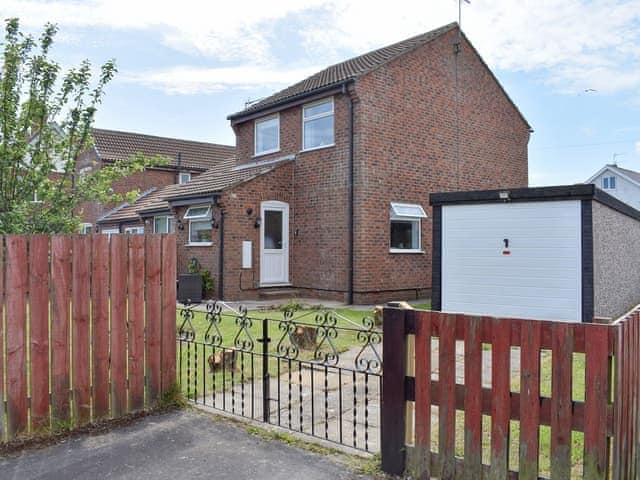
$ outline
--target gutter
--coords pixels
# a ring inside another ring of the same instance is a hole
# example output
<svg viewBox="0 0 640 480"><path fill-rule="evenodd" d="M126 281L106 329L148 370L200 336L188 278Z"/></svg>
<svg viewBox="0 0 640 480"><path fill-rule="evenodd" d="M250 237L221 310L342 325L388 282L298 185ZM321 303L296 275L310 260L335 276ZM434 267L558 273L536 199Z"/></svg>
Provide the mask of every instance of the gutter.
<svg viewBox="0 0 640 480"><path fill-rule="evenodd" d="M330 92L344 92L347 85L355 80L351 78L342 81L285 98L252 110L251 109L236 113L227 116L227 119L231 121L232 125L240 122L250 120L265 115L271 111L280 110L282 106L298 103L302 103L309 100L309 97L321 96Z"/></svg>

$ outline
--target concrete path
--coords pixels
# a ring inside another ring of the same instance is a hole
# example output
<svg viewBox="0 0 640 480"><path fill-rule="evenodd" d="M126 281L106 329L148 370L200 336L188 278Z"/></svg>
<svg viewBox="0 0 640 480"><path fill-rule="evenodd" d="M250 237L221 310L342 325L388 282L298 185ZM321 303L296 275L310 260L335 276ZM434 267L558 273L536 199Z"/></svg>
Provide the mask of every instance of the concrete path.
<svg viewBox="0 0 640 480"><path fill-rule="evenodd" d="M73 437L62 443L37 450L27 450L15 456L0 458L0 479L15 480L40 479L56 480L91 479L152 479L156 480L193 479L247 479L298 480L351 479L368 478L356 474L332 457L324 457L274 440L268 441L247 433L244 429L201 412L181 411L148 417L106 433Z"/></svg>

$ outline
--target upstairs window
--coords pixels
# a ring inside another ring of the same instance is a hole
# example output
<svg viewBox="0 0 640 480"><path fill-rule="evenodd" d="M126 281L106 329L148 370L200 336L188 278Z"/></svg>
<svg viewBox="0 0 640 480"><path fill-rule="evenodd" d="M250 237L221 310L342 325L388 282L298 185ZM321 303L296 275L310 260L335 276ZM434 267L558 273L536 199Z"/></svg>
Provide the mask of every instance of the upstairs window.
<svg viewBox="0 0 640 480"><path fill-rule="evenodd" d="M310 150L334 145L334 105L332 97L331 99L313 103L303 107L303 150Z"/></svg>
<svg viewBox="0 0 640 480"><path fill-rule="evenodd" d="M396 253L417 252L421 252L421 219L426 218L426 214L421 206L417 204L391 203L390 226L390 251Z"/></svg>
<svg viewBox="0 0 640 480"><path fill-rule="evenodd" d="M277 115L264 119L255 121L255 130L254 134L255 140L255 155L262 155L279 151L279 116Z"/></svg>
<svg viewBox="0 0 640 480"><path fill-rule="evenodd" d="M165 233L173 233L175 230L174 221L172 217L168 216L154 216L154 233L162 234Z"/></svg>
<svg viewBox="0 0 640 480"><path fill-rule="evenodd" d="M602 182L602 188L605 190L612 190L616 189L616 177L614 176L610 176L608 177L603 177Z"/></svg>
<svg viewBox="0 0 640 480"><path fill-rule="evenodd" d="M178 182L179 184L183 184L189 182L191 179L191 173L189 172L180 172L178 176Z"/></svg>

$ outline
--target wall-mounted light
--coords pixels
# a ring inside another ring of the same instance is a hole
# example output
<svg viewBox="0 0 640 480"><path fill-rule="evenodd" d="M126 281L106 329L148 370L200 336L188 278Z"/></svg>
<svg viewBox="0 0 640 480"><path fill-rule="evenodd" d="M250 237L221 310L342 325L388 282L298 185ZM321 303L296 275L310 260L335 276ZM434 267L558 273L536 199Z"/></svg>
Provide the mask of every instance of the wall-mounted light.
<svg viewBox="0 0 640 480"><path fill-rule="evenodd" d="M252 207L248 207L246 210L246 214L249 216L251 216L253 212L253 211Z"/></svg>
<svg viewBox="0 0 640 480"><path fill-rule="evenodd" d="M262 220L261 217L256 217L254 224L255 229L256 228L259 228L261 225Z"/></svg>
<svg viewBox="0 0 640 480"><path fill-rule="evenodd" d="M177 226L178 230L184 230L184 225L181 219L177 219L176 224L176 228Z"/></svg>

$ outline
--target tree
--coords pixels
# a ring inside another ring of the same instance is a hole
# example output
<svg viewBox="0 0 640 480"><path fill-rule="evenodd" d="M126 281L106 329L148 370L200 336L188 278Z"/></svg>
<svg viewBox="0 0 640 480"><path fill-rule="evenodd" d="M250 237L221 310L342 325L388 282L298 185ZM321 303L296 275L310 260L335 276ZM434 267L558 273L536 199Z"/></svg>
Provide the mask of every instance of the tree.
<svg viewBox="0 0 640 480"><path fill-rule="evenodd" d="M123 201L122 196L112 193L110 186L114 180L144 170L147 166L162 164L167 160L160 157L149 158L139 154L126 161L117 162L86 174L79 172L77 166L79 157L92 146L91 131L97 107L103 99L105 86L112 80L117 71L114 60L109 60L100 67L98 78L93 80L91 63L87 60L61 76L61 66L49 57L57 29L57 25L47 24L38 41L20 31L18 18L6 20L5 34L0 69L0 233L72 233L78 231L80 220L80 204L90 201L111 202ZM134 197L138 192L130 192L126 198Z"/></svg>

